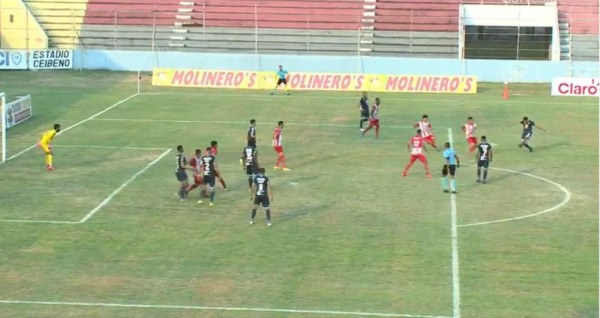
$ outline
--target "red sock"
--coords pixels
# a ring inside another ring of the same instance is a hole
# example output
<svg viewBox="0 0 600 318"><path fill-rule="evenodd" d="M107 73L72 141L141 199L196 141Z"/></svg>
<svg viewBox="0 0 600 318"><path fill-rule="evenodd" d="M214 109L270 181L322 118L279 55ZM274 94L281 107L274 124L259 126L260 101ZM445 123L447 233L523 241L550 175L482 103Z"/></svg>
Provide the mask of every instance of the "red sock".
<svg viewBox="0 0 600 318"><path fill-rule="evenodd" d="M375 134L377 138L379 135L379 131L380 127L377 125L375 128Z"/></svg>

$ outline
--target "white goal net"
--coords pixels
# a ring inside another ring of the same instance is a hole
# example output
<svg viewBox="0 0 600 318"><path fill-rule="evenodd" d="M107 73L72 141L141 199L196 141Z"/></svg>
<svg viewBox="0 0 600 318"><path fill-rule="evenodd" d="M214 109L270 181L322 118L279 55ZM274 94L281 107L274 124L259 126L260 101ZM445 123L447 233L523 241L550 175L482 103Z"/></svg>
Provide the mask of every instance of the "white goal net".
<svg viewBox="0 0 600 318"><path fill-rule="evenodd" d="M0 131L1 136L0 140L1 144L1 156L2 162L6 161L8 157L7 142L7 130L19 124L32 117L32 102L31 95L23 96L9 103L6 103L6 96L4 93L0 93L0 109L2 117L2 123Z"/></svg>

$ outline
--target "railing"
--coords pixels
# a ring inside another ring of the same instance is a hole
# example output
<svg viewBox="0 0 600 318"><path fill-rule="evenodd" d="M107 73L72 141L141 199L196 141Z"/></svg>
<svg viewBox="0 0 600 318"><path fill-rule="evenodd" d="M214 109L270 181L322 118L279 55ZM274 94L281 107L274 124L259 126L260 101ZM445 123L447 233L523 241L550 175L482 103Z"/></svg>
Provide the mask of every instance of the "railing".
<svg viewBox="0 0 600 318"><path fill-rule="evenodd" d="M286 15L280 23L287 28L267 27L278 24L276 15L262 14L259 6L252 11L244 15L244 19L231 19L221 16L216 18L207 11L195 11L187 23L180 27L176 27L178 13L153 11L109 11L47 10L40 23L49 36L49 47L92 49L213 52L262 53L325 54L352 55L432 56L458 58L549 59L552 37L547 28L504 28L462 26L459 15L437 16L425 10L404 10L393 16L375 16L374 29L363 28L363 15L347 16L336 22L324 21L324 15L306 14ZM29 34L27 23L0 20L1 37L16 30ZM29 47L9 47L0 42L0 49L29 49ZM459 54L459 43L464 43L463 51Z"/></svg>

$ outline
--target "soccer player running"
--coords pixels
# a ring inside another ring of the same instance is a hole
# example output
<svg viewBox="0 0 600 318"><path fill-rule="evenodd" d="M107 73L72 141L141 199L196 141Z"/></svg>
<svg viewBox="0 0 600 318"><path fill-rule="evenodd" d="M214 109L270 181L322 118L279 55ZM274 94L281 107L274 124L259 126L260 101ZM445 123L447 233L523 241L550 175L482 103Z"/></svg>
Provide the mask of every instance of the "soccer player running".
<svg viewBox="0 0 600 318"><path fill-rule="evenodd" d="M468 117L467 124L463 125L462 130L465 134L469 148L469 152L474 152L477 147L478 142L476 137L475 136L475 131L477 127L477 123L474 123L473 117Z"/></svg>
<svg viewBox="0 0 600 318"><path fill-rule="evenodd" d="M45 164L46 170L50 171L54 171L55 169L53 165L53 156L51 143L54 138L61 128L60 124L54 124L53 128L43 133L38 145L41 148L45 155Z"/></svg>
<svg viewBox="0 0 600 318"><path fill-rule="evenodd" d="M206 192L209 196L209 206L214 206L215 190L215 183L216 175L220 174L216 161L215 157L212 155L210 146L205 150L205 155L201 159L201 169L203 176L203 180L202 187ZM200 199L197 204L201 204L204 202Z"/></svg>
<svg viewBox="0 0 600 318"><path fill-rule="evenodd" d="M257 147L256 146L256 139L257 141L256 132L256 121L255 119L251 119L250 121L250 125L247 132L247 146Z"/></svg>
<svg viewBox="0 0 600 318"><path fill-rule="evenodd" d="M435 137L432 131L432 126L430 122L429 123L429 119L428 115L424 114L421 120L413 125L414 128L418 128L421 132L424 141L432 146L436 151L440 151L436 145L435 141Z"/></svg>
<svg viewBox="0 0 600 318"><path fill-rule="evenodd" d="M530 152L534 152L532 147L528 145L529 139L532 137L533 133L533 128L534 126L545 132L546 130L544 129L540 126L535 124L532 120L528 119L528 117L523 117L522 121L519 122L521 123L523 127L523 131L521 137L521 143L519 144L519 148L526 147Z"/></svg>
<svg viewBox="0 0 600 318"><path fill-rule="evenodd" d="M362 136L364 136L368 131L374 127L375 127L375 137L378 138L379 136L379 131L380 127L379 122L379 112L380 100L378 97L375 99L375 103L372 106L370 117L370 123L368 127L362 132Z"/></svg>
<svg viewBox="0 0 600 318"><path fill-rule="evenodd" d="M211 142L211 153L216 159L216 157L218 153L218 142L214 140L212 141ZM216 176L223 189L226 190L228 189L224 179L219 172Z"/></svg>
<svg viewBox="0 0 600 318"><path fill-rule="evenodd" d="M413 136L407 146L407 147L411 154L410 161L406 166L402 174L403 176L407 176L408 171L412 166L417 159L423 164L426 171L426 177L431 178L430 172L427 159L424 154L426 151L425 145L425 141L422 135L422 131L418 128L415 136Z"/></svg>
<svg viewBox="0 0 600 318"><path fill-rule="evenodd" d="M491 144L488 143L486 136L481 136L481 143L477 146L478 150L476 157L477 165L477 182L485 184L487 180L489 165L493 158L493 153ZM483 179L482 176L482 170L483 172Z"/></svg>
<svg viewBox="0 0 600 318"><path fill-rule="evenodd" d="M288 71L284 70L282 65L279 65L277 73L277 83L275 87L273 92L271 92L271 95L275 95L274 94L281 85L282 83L284 86L284 90L287 95L289 95L287 81L288 75Z"/></svg>
<svg viewBox="0 0 600 318"><path fill-rule="evenodd" d="M200 149L196 149L193 157L190 159L189 164L192 168L194 172L194 184L190 185L189 186L186 191L186 196L193 190L201 186L203 179L200 168L201 164L201 157L202 157ZM201 193L201 197L205 197L205 193Z"/></svg>
<svg viewBox="0 0 600 318"><path fill-rule="evenodd" d="M246 173L248 180L249 189L253 188L252 187L253 181L253 177L257 172L259 167L258 163L257 152L256 148L251 146L246 146L243 150L241 159L240 160L242 163L242 168Z"/></svg>
<svg viewBox="0 0 600 318"><path fill-rule="evenodd" d="M184 150L182 145L178 145L177 148L178 153L176 157L176 171L175 173L177 181L180 182L180 187L178 193L174 194L182 201L185 201L189 184L188 183L188 176L185 170L194 170L188 166L187 160L184 154Z"/></svg>
<svg viewBox="0 0 600 318"><path fill-rule="evenodd" d="M361 132L361 134L364 130L363 126L364 122L369 121L370 114L369 114L368 93L365 91L360 99L359 104L360 117L359 124L359 128Z"/></svg>
<svg viewBox="0 0 600 318"><path fill-rule="evenodd" d="M448 174L450 181L450 189L451 193L456 194L456 181L455 176L456 172L456 168L460 167L460 160L451 146L449 142L445 142L445 149L443 153L446 162L442 170L442 187L444 193L448 193Z"/></svg>
<svg viewBox="0 0 600 318"><path fill-rule="evenodd" d="M279 121L277 126L274 131L273 135L272 144L274 149L278 155L278 159L274 168L276 170L290 171L291 169L287 168L285 155L284 154L282 144L282 130L284 126L284 121Z"/></svg>
<svg viewBox="0 0 600 318"><path fill-rule="evenodd" d="M273 201L273 194L271 186L269 179L265 174L265 168L259 168L258 172L253 181L253 185L251 189L251 199L254 205L251 214L251 219L250 224L254 224L254 222L258 206L261 205L265 209L267 222L267 226L272 226L271 219L270 202Z"/></svg>

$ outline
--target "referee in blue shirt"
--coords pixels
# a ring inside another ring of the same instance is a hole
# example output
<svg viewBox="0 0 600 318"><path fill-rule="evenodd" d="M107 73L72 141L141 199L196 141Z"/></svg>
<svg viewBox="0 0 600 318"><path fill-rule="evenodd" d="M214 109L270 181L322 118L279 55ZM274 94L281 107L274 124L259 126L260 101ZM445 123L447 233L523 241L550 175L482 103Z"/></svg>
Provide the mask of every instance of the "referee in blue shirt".
<svg viewBox="0 0 600 318"><path fill-rule="evenodd" d="M445 142L445 149L443 153L446 162L442 170L442 186L444 194L449 192L447 179L449 174L450 184L450 189L451 193L456 194L456 182L455 178L456 168L460 166L460 161L454 150L451 146L449 142Z"/></svg>
<svg viewBox="0 0 600 318"><path fill-rule="evenodd" d="M284 90L287 95L289 95L287 83L288 71L284 70L282 65L279 65L279 67L277 73L277 83L275 88L273 92L270 92L272 96L280 86L282 83L284 86Z"/></svg>

